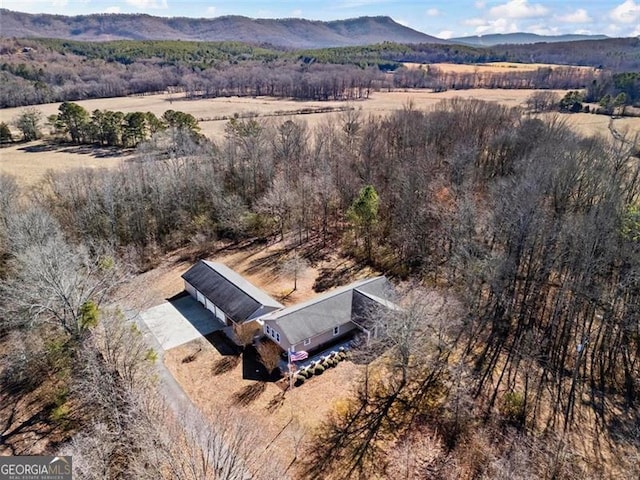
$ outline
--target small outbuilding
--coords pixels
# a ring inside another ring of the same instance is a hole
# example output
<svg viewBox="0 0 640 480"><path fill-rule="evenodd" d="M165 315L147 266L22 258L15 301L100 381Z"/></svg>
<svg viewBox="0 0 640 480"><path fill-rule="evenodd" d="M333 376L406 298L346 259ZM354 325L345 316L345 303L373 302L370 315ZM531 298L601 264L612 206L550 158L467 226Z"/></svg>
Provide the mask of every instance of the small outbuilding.
<svg viewBox="0 0 640 480"><path fill-rule="evenodd" d="M283 305L255 286L238 274L221 263L201 260L182 275L186 291L209 310L221 321L229 326L242 324L284 307Z"/></svg>

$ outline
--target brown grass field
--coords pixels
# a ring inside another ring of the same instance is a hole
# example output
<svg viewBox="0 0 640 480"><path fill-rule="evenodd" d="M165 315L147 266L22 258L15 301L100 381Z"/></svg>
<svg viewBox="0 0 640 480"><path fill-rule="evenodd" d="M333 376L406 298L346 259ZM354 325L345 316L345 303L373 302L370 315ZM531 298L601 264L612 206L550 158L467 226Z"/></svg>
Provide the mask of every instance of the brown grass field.
<svg viewBox="0 0 640 480"><path fill-rule="evenodd" d="M168 109L180 110L193 115L198 119L203 134L218 142L224 138L225 126L234 115L245 116L253 115L266 120L279 122L295 117L305 121L311 128L342 115L337 110L353 107L364 115L384 116L411 103L416 109L429 109L442 100L457 97L490 101L513 107L522 106L533 91L529 90L474 89L470 90L453 90L437 93L424 90L408 90L374 92L369 99L350 103L340 102L304 102L287 99L237 97L189 100L181 94L164 94L78 101L86 110L105 109L127 112L150 111L160 116ZM37 182L48 169L64 171L76 167L99 168L114 168L131 156L130 152L120 157L111 152L101 152L90 149L64 148L49 150L39 142L0 148L0 171L16 175L22 185L31 185ZM581 114L562 114L560 118L584 135L610 135L607 128L611 117L605 115ZM616 130L630 134L640 132L640 118L626 117L614 120ZM0 109L0 122L10 123L21 112L22 108ZM36 106L45 116L57 113L59 103ZM304 109L309 111L331 108L337 111L326 113L299 113ZM567 91L557 90L558 95L563 95Z"/></svg>
<svg viewBox="0 0 640 480"><path fill-rule="evenodd" d="M572 66L553 64L533 63L529 64L510 62L490 62L478 64L459 64L441 63L425 64L408 62L403 65L410 69L426 68L428 66L435 67L443 72L450 73L490 73L521 72L534 71L540 68L549 68L553 69L562 68L569 68L583 70L596 70L591 67L581 66Z"/></svg>

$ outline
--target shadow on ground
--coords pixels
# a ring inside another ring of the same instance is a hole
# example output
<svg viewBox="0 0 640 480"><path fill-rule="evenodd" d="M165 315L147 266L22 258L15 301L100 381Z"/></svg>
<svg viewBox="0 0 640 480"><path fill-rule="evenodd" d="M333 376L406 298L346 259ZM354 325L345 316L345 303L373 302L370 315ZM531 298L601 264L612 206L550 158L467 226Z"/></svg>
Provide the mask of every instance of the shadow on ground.
<svg viewBox="0 0 640 480"><path fill-rule="evenodd" d="M242 364L243 375L243 379L248 380L252 380L266 382L277 382L282 376L280 372L277 368L272 372L270 374L259 359L259 355L256 349L251 345L245 347L242 357L243 365Z"/></svg>
<svg viewBox="0 0 640 480"><path fill-rule="evenodd" d="M317 278L313 286L313 290L319 293L330 289L337 286L343 286L352 282L354 277L363 267L358 265L353 265L344 260L341 264L335 267L321 269Z"/></svg>
<svg viewBox="0 0 640 480"><path fill-rule="evenodd" d="M206 335L204 337L208 342L214 346L219 353L223 356L238 356L241 352L240 347L231 341L224 332L219 330Z"/></svg>
<svg viewBox="0 0 640 480"><path fill-rule="evenodd" d="M88 155L97 158L112 158L119 157L131 153L132 149L127 149L116 147L111 147L95 145L74 145L51 142L44 142L33 145L28 145L17 149L29 153L37 153L54 152Z"/></svg>

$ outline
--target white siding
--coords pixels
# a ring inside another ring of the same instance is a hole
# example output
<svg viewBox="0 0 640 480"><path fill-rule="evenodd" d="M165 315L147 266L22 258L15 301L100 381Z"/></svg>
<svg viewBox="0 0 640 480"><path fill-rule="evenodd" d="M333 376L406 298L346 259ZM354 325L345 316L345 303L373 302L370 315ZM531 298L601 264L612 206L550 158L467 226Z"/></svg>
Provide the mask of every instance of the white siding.
<svg viewBox="0 0 640 480"><path fill-rule="evenodd" d="M185 290L192 296L195 298L196 296L196 289L190 284L185 280L184 282L185 286Z"/></svg>
<svg viewBox="0 0 640 480"><path fill-rule="evenodd" d="M203 294L201 292L197 291L196 292L196 297L197 301L203 304L204 306L205 302L205 298Z"/></svg>

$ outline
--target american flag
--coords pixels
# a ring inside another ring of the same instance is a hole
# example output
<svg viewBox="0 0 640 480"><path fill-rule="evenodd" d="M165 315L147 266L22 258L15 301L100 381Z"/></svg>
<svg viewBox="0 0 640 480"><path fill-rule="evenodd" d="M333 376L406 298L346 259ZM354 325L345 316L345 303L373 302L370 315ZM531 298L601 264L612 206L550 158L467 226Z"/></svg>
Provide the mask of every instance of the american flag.
<svg viewBox="0 0 640 480"><path fill-rule="evenodd" d="M292 362L304 360L308 358L308 352L304 351L299 351L297 352L291 352L290 355L290 359Z"/></svg>

